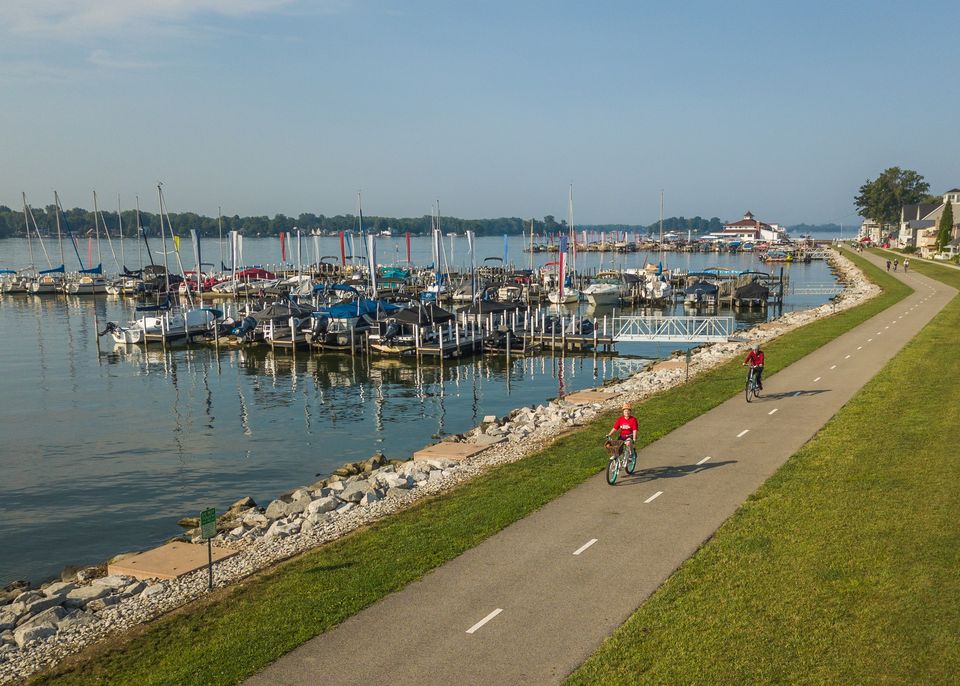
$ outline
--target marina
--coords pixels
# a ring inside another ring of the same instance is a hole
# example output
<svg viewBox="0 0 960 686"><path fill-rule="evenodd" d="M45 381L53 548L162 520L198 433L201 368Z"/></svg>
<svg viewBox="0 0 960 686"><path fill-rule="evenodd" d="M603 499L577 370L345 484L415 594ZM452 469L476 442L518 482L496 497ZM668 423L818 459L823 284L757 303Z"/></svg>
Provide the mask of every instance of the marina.
<svg viewBox="0 0 960 686"><path fill-rule="evenodd" d="M439 437L465 431L484 418L629 376L652 360L788 311L819 305L836 292L836 284L825 262L786 266L784 300L762 310L727 307L689 308L677 297L655 306L623 300L616 306L580 302L559 308L543 301L421 302L425 313L449 312L453 317L439 324L426 319L429 334L409 345L375 351L372 324L357 326L355 289L345 302L335 302L324 333L306 328L291 337L291 312L278 295L261 299L259 290L222 297L194 294L193 312L208 312L219 321L242 312L263 312L249 342L229 332L211 339L209 330L181 336L180 308L136 314L135 307L156 306L157 296L3 293L0 297L0 393L17 401L3 405L6 451L3 496L13 514L0 524L0 532L17 553L3 558L0 579L40 578L57 573L64 564L95 562L124 549L141 549L177 534L176 519L210 501L225 503L247 493L257 499L380 450L390 457L407 457ZM758 269L753 255L680 253L663 260L673 274L702 273L711 266L746 273ZM165 321L137 343L116 343L110 334L99 336L111 321L126 328L136 315ZM248 264L270 265L279 251L277 238L245 240ZM614 266L606 255L603 270L623 273L663 259L658 253L627 255ZM29 264L28 246L22 238L3 241L3 267ZM430 265L431 239L413 238L411 262ZM586 279L602 269L598 254L583 254L578 265ZM477 254L503 251L502 237L477 237ZM528 269L530 254L522 252L523 236L510 240L509 249ZM332 289L333 267L326 267L319 296ZM823 287L814 294L796 293L806 282ZM377 330L388 328L387 318L373 317ZM552 260L534 255L534 270ZM305 323L315 310L310 292ZM380 249L389 254L391 242L381 239ZM57 502L53 515L45 509L48 502ZM465 275L465 263L450 269ZM85 441L75 440L81 425Z"/></svg>

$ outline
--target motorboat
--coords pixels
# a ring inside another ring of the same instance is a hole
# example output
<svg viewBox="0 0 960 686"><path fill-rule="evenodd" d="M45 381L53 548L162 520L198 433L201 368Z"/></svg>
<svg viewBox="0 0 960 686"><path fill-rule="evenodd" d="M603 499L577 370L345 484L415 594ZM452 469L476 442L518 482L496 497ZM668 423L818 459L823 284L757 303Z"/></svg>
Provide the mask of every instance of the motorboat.
<svg viewBox="0 0 960 686"><path fill-rule="evenodd" d="M137 344L153 341L170 341L205 334L212 330L223 316L222 311L212 308L195 308L179 313L161 312L164 305L137 309L144 311L152 311L152 314L143 316L123 327L115 322L109 322L103 334L109 333L116 343L129 344Z"/></svg>

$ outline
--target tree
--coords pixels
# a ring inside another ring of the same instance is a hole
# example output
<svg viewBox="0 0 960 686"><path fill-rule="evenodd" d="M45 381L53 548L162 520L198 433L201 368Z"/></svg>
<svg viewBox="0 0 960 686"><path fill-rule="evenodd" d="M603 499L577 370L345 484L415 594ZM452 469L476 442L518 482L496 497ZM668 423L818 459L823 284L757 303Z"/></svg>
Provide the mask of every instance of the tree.
<svg viewBox="0 0 960 686"><path fill-rule="evenodd" d="M952 203L947 201L940 218L938 226L938 231L936 243L936 248L938 253L944 252L948 244L952 238L953 220Z"/></svg>
<svg viewBox="0 0 960 686"><path fill-rule="evenodd" d="M917 203L924 199L929 189L929 185L920 174L915 171L892 167L885 170L873 181L867 180L860 188L854 202L861 217L873 220L883 225L896 223L899 219L902 206Z"/></svg>

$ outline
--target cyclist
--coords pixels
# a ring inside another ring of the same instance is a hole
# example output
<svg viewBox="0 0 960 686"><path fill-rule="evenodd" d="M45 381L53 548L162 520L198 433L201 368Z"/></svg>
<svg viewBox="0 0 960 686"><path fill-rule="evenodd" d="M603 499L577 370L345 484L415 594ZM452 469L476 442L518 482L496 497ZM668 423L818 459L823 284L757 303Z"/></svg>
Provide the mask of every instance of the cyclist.
<svg viewBox="0 0 960 686"><path fill-rule="evenodd" d="M635 442L638 434L638 423L636 417L632 416L630 404L624 403L622 407L622 414L615 422L612 429L608 432L607 436L610 437L617 431L619 440L626 446Z"/></svg>
<svg viewBox="0 0 960 686"><path fill-rule="evenodd" d="M748 354L743 363L744 366L749 365L752 371L755 375L756 382L758 390L762 390L762 376L764 365L764 354L759 344L755 344Z"/></svg>

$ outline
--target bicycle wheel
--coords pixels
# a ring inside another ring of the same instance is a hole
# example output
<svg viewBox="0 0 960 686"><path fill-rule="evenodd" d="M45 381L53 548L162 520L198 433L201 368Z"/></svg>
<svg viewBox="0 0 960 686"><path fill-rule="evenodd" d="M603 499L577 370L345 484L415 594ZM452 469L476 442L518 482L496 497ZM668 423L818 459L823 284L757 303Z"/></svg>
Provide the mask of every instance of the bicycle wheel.
<svg viewBox="0 0 960 686"><path fill-rule="evenodd" d="M751 402L753 398L755 389L754 384L752 379L748 379L746 383L745 390L746 402Z"/></svg>
<svg viewBox="0 0 960 686"><path fill-rule="evenodd" d="M606 473L606 477L608 484L615 485L619 474L619 457L611 457L608 462Z"/></svg>
<svg viewBox="0 0 960 686"><path fill-rule="evenodd" d="M637 457L637 453L635 447L631 446L629 455L626 462L626 470L628 474L634 474L636 470Z"/></svg>

